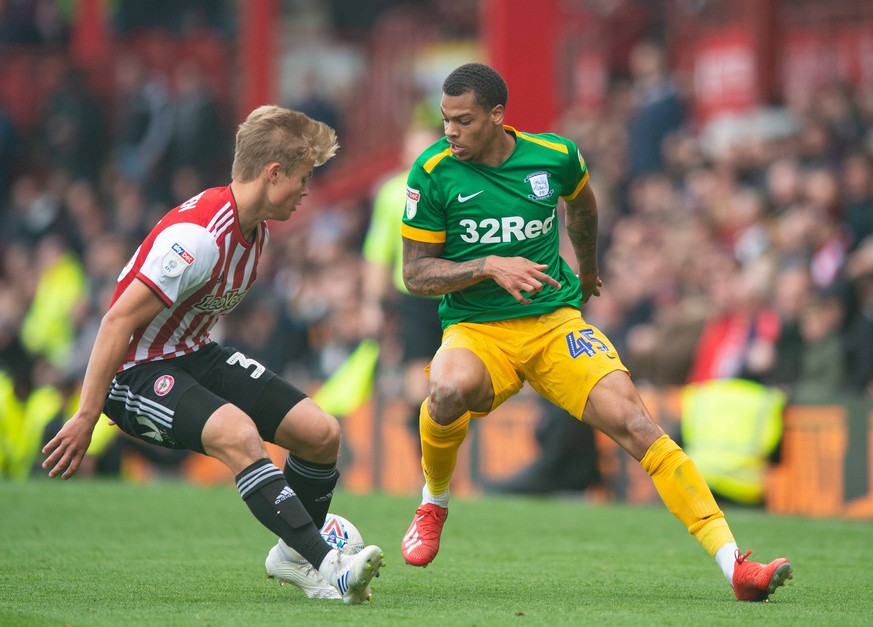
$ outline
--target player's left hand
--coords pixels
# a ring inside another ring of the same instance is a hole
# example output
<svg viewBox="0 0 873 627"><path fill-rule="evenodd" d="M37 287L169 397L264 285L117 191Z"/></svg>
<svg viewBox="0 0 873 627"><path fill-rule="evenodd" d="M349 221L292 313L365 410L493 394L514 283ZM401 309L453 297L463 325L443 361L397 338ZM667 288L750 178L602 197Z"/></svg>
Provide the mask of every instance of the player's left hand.
<svg viewBox="0 0 873 627"><path fill-rule="evenodd" d="M601 293L602 281L596 271L592 273L580 273L578 276L583 294L582 299L582 303L587 303L592 296L600 296Z"/></svg>

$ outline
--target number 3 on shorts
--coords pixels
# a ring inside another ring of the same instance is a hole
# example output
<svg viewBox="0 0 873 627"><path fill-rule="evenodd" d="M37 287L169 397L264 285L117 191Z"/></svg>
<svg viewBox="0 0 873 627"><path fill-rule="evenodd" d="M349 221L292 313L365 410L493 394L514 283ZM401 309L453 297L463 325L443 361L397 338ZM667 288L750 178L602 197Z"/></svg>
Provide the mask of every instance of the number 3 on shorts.
<svg viewBox="0 0 873 627"><path fill-rule="evenodd" d="M251 378L256 379L260 377L266 370L264 366L255 360L247 357L240 352L235 352L231 357L227 359L227 364L232 365L239 364L242 368L247 369L255 365L255 370L250 375Z"/></svg>

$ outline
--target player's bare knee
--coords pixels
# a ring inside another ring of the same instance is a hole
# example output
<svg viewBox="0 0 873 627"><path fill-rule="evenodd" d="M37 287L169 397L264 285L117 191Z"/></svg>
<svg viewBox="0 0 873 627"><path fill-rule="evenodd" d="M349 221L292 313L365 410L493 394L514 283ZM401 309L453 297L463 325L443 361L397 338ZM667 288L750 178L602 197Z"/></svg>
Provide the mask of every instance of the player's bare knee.
<svg viewBox="0 0 873 627"><path fill-rule="evenodd" d="M338 455L341 439L341 428L338 420L334 417L326 413L321 417L312 442L307 449L307 454L317 459L335 459Z"/></svg>
<svg viewBox="0 0 873 627"><path fill-rule="evenodd" d="M468 410L464 392L461 386L452 381L431 381L428 402L428 413L438 424L448 424L459 417Z"/></svg>

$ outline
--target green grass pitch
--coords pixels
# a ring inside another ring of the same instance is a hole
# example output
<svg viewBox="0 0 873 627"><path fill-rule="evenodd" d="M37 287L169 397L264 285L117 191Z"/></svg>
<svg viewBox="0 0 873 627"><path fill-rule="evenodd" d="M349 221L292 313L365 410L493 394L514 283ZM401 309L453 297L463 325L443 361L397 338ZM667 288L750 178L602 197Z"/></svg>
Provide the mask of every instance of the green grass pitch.
<svg viewBox="0 0 873 627"><path fill-rule="evenodd" d="M331 510L355 522L367 542L381 545L388 564L374 584L374 604L344 607L341 602L306 599L297 589L266 579L262 563L274 539L255 522L231 485L205 488L166 480L146 485L75 479L68 482L37 480L26 483L0 482L0 625L204 625L217 626L260 625L519 625L873 625L873 526L870 522L817 520L770 516L758 511L726 510L740 547L752 546L759 561L785 555L794 563L795 577L766 604L738 604L717 568L677 521L664 508L585 504L578 500L549 500L494 497L453 501L439 557L426 570L405 565L398 549L418 499L379 494L361 495L338 491Z"/></svg>

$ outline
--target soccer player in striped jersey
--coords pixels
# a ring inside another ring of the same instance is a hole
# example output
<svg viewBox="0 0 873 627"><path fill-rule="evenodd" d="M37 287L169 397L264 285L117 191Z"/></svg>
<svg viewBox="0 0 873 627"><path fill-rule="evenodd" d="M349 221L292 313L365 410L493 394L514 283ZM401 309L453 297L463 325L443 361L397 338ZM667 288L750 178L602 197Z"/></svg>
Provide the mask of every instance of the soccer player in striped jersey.
<svg viewBox="0 0 873 627"><path fill-rule="evenodd" d="M123 431L152 444L204 453L221 461L233 472L240 495L256 519L280 538L266 560L267 574L295 584L310 597L341 599L353 605L371 598L370 582L384 562L381 548L371 545L352 557L329 547L320 533L339 475L336 466L340 441L340 424L298 389L241 352L214 343L208 333L220 317L235 308L256 280L259 259L268 240L267 220L288 220L307 193L312 170L334 157L337 147L335 131L299 112L275 106L263 106L253 110L237 130L231 185L203 191L166 214L141 244L120 274L111 305L103 318L86 371L78 410L44 449L49 477L71 478L80 465L102 410ZM283 471L272 463L263 442L273 442L289 450Z"/></svg>
<svg viewBox="0 0 873 627"><path fill-rule="evenodd" d="M440 311L444 338L429 367L429 394L419 410L424 480L421 502L400 547L406 563L426 567L436 556L448 510L449 488L457 457L471 419L483 417L520 390L525 380L545 398L613 438L646 469L666 505L719 565L739 601L763 601L791 575L791 564L783 557L766 564L751 562L738 548L723 514L694 463L651 418L614 347L598 329L584 321L579 307L602 289L596 259L598 213L587 165L573 142L555 134L528 134L503 123L508 90L502 77L490 67L473 63L456 68L444 81L441 102L445 137L424 151L409 173L403 228L403 278L412 295L442 295ZM564 201L567 229L579 269L578 277L559 254L558 198Z"/></svg>

